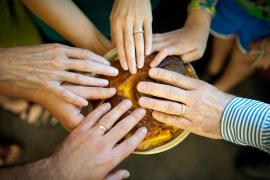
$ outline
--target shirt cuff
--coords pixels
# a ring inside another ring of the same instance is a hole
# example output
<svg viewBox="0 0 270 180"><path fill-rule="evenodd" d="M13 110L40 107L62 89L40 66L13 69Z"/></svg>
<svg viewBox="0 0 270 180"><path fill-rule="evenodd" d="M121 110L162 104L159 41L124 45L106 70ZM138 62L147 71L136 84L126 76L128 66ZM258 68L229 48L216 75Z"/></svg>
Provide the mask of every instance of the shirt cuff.
<svg viewBox="0 0 270 180"><path fill-rule="evenodd" d="M270 105L259 101L243 98L237 97L232 99L225 108L221 121L221 134L224 139L231 142L242 145L249 145L263 150L270 153Z"/></svg>

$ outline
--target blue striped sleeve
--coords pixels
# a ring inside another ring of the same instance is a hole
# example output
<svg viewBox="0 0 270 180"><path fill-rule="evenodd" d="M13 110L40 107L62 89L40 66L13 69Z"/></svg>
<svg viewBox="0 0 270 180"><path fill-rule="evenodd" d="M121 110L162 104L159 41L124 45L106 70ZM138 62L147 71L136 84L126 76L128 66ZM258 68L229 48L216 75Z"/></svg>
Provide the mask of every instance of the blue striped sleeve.
<svg viewBox="0 0 270 180"><path fill-rule="evenodd" d="M225 108L221 121L221 134L224 139L231 142L242 145L247 145L255 147L267 152L270 153L270 105L259 101L237 97L232 100L228 104Z"/></svg>

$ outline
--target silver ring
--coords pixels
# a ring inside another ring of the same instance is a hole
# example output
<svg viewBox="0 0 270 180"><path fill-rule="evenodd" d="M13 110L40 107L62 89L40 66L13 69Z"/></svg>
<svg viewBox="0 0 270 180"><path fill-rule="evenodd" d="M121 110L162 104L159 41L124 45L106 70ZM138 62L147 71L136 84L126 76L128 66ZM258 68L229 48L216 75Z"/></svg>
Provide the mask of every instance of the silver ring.
<svg viewBox="0 0 270 180"><path fill-rule="evenodd" d="M95 126L96 126L104 132L104 135L107 131L107 129L99 123L96 123Z"/></svg>
<svg viewBox="0 0 270 180"><path fill-rule="evenodd" d="M184 117L186 113L186 105L182 104L181 105L181 112L180 117Z"/></svg>
<svg viewBox="0 0 270 180"><path fill-rule="evenodd" d="M140 33L144 34L144 30L141 28L138 29L133 31L133 34Z"/></svg>

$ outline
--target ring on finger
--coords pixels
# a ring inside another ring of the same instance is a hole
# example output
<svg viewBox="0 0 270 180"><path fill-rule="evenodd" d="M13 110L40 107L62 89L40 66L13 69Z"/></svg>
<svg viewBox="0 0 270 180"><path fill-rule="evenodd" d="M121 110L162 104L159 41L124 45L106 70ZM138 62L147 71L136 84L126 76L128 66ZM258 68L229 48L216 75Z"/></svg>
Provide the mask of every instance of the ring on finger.
<svg viewBox="0 0 270 180"><path fill-rule="evenodd" d="M95 126L102 130L104 134L108 131L107 130L104 126L99 123L96 123Z"/></svg>
<svg viewBox="0 0 270 180"><path fill-rule="evenodd" d="M144 30L141 28L137 28L139 29L134 29L133 34L138 34L136 33L144 34Z"/></svg>
<svg viewBox="0 0 270 180"><path fill-rule="evenodd" d="M184 117L186 113L186 105L182 104L181 105L181 110L180 117Z"/></svg>

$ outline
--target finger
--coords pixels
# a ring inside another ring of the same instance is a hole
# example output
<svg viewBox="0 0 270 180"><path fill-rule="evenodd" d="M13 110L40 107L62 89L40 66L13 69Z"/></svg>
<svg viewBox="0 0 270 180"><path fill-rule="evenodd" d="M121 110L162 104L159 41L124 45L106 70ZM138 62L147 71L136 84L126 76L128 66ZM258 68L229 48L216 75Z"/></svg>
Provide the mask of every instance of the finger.
<svg viewBox="0 0 270 180"><path fill-rule="evenodd" d="M69 70L73 70L83 72L91 72L96 74L100 74L110 76L114 76L118 75L118 70L112 66L106 65L89 60L77 60L71 59L67 61L66 62L67 67Z"/></svg>
<svg viewBox="0 0 270 180"><path fill-rule="evenodd" d="M192 122L189 120L183 117L172 115L160 112L154 111L153 110L152 115L156 120L157 120L166 124L174 126L182 129L186 129L191 127L192 126Z"/></svg>
<svg viewBox="0 0 270 180"><path fill-rule="evenodd" d="M92 127L93 127L96 122L105 114L111 109L111 107L110 103L105 103L99 106L87 115L84 119L78 126L78 131L87 131Z"/></svg>
<svg viewBox="0 0 270 180"><path fill-rule="evenodd" d="M168 99L173 101L184 102L184 103L188 102L189 96L189 95L188 91L172 86L163 84L160 84L152 82L146 82L142 81L137 84L137 89L139 92L154 96L163 98Z"/></svg>
<svg viewBox="0 0 270 180"><path fill-rule="evenodd" d="M105 115L100 119L99 124L103 126L105 129L109 130L120 117L131 108L132 104L130 100L124 100L110 111L110 112ZM95 133L102 135L105 133L99 128L97 127L93 127L96 129L94 129Z"/></svg>
<svg viewBox="0 0 270 180"><path fill-rule="evenodd" d="M152 25L151 21L149 22L150 21L145 21L144 24L144 29L145 45L145 55L150 55L150 54L152 50Z"/></svg>
<svg viewBox="0 0 270 180"><path fill-rule="evenodd" d="M128 178L130 175L130 173L126 170L118 170L108 175L105 179L106 180L120 180Z"/></svg>
<svg viewBox="0 0 270 180"><path fill-rule="evenodd" d="M186 53L181 56L181 58L183 61L185 63L200 59L203 55L203 53L198 49L196 49L196 50Z"/></svg>
<svg viewBox="0 0 270 180"><path fill-rule="evenodd" d="M140 108L135 110L132 113L116 124L105 136L105 137L107 140L107 141L111 142L113 146L127 134L140 120L144 117L146 113L145 109Z"/></svg>
<svg viewBox="0 0 270 180"><path fill-rule="evenodd" d="M154 67L158 66L161 61L169 55L168 49L162 49L154 58L150 64L150 67Z"/></svg>
<svg viewBox="0 0 270 180"><path fill-rule="evenodd" d="M103 57L96 54L86 49L83 49L74 47L64 46L65 47L64 50L67 57L71 58L82 59L95 61L95 62L104 64L109 65L110 63L104 58Z"/></svg>
<svg viewBox="0 0 270 180"><path fill-rule="evenodd" d="M115 25L112 26L112 38L114 43L115 43L117 51L118 57L119 55L119 60L121 65L124 70L128 70L128 68L126 56L124 49L124 45L123 32L122 26L119 22L115 22Z"/></svg>
<svg viewBox="0 0 270 180"><path fill-rule="evenodd" d="M83 98L92 100L101 99L107 99L111 97L116 93L116 89L114 88L108 88L90 87L80 86L68 85L64 85L65 88L69 90Z"/></svg>
<svg viewBox="0 0 270 180"><path fill-rule="evenodd" d="M149 76L154 79L165 83L168 84L170 84L177 87L185 89L190 90L197 88L203 84L203 82L197 79L189 77L179 73L163 69L159 68L151 68L149 71Z"/></svg>
<svg viewBox="0 0 270 180"><path fill-rule="evenodd" d="M144 108L153 110L163 112L168 114L177 115L182 115L183 111L182 106L181 104L176 102L164 100L160 100L147 97L143 97L139 98L139 105ZM186 109L185 116L187 116L189 112L189 109L186 105Z"/></svg>
<svg viewBox="0 0 270 180"><path fill-rule="evenodd" d="M133 152L138 146L140 142L144 139L147 133L147 129L145 127L141 127L129 138L124 141L120 144L115 147L114 150L115 156L119 158L116 161L116 163L118 163L120 162Z"/></svg>
<svg viewBox="0 0 270 180"><path fill-rule="evenodd" d="M77 95L61 86L56 84L50 84L49 86L48 84L47 90L48 88L49 92L53 92L56 95L62 98L66 101L75 105L82 107L82 106L86 106L88 105L88 101L85 99Z"/></svg>
<svg viewBox="0 0 270 180"><path fill-rule="evenodd" d="M136 64L135 51L134 39L133 32L133 27L129 21L125 26L124 32L125 44L125 49L127 61L128 66L130 73L134 74L135 73L137 72Z"/></svg>
<svg viewBox="0 0 270 180"><path fill-rule="evenodd" d="M137 66L138 68L142 68L144 64L144 38L143 33L135 33L134 35L136 50L136 54ZM139 27L138 29L140 29Z"/></svg>
<svg viewBox="0 0 270 180"><path fill-rule="evenodd" d="M77 84L91 86L102 86L100 87L107 86L109 84L108 80L103 79L94 77L92 77L80 74L81 73L65 72L66 71L59 73L60 80L63 82L67 82Z"/></svg>

